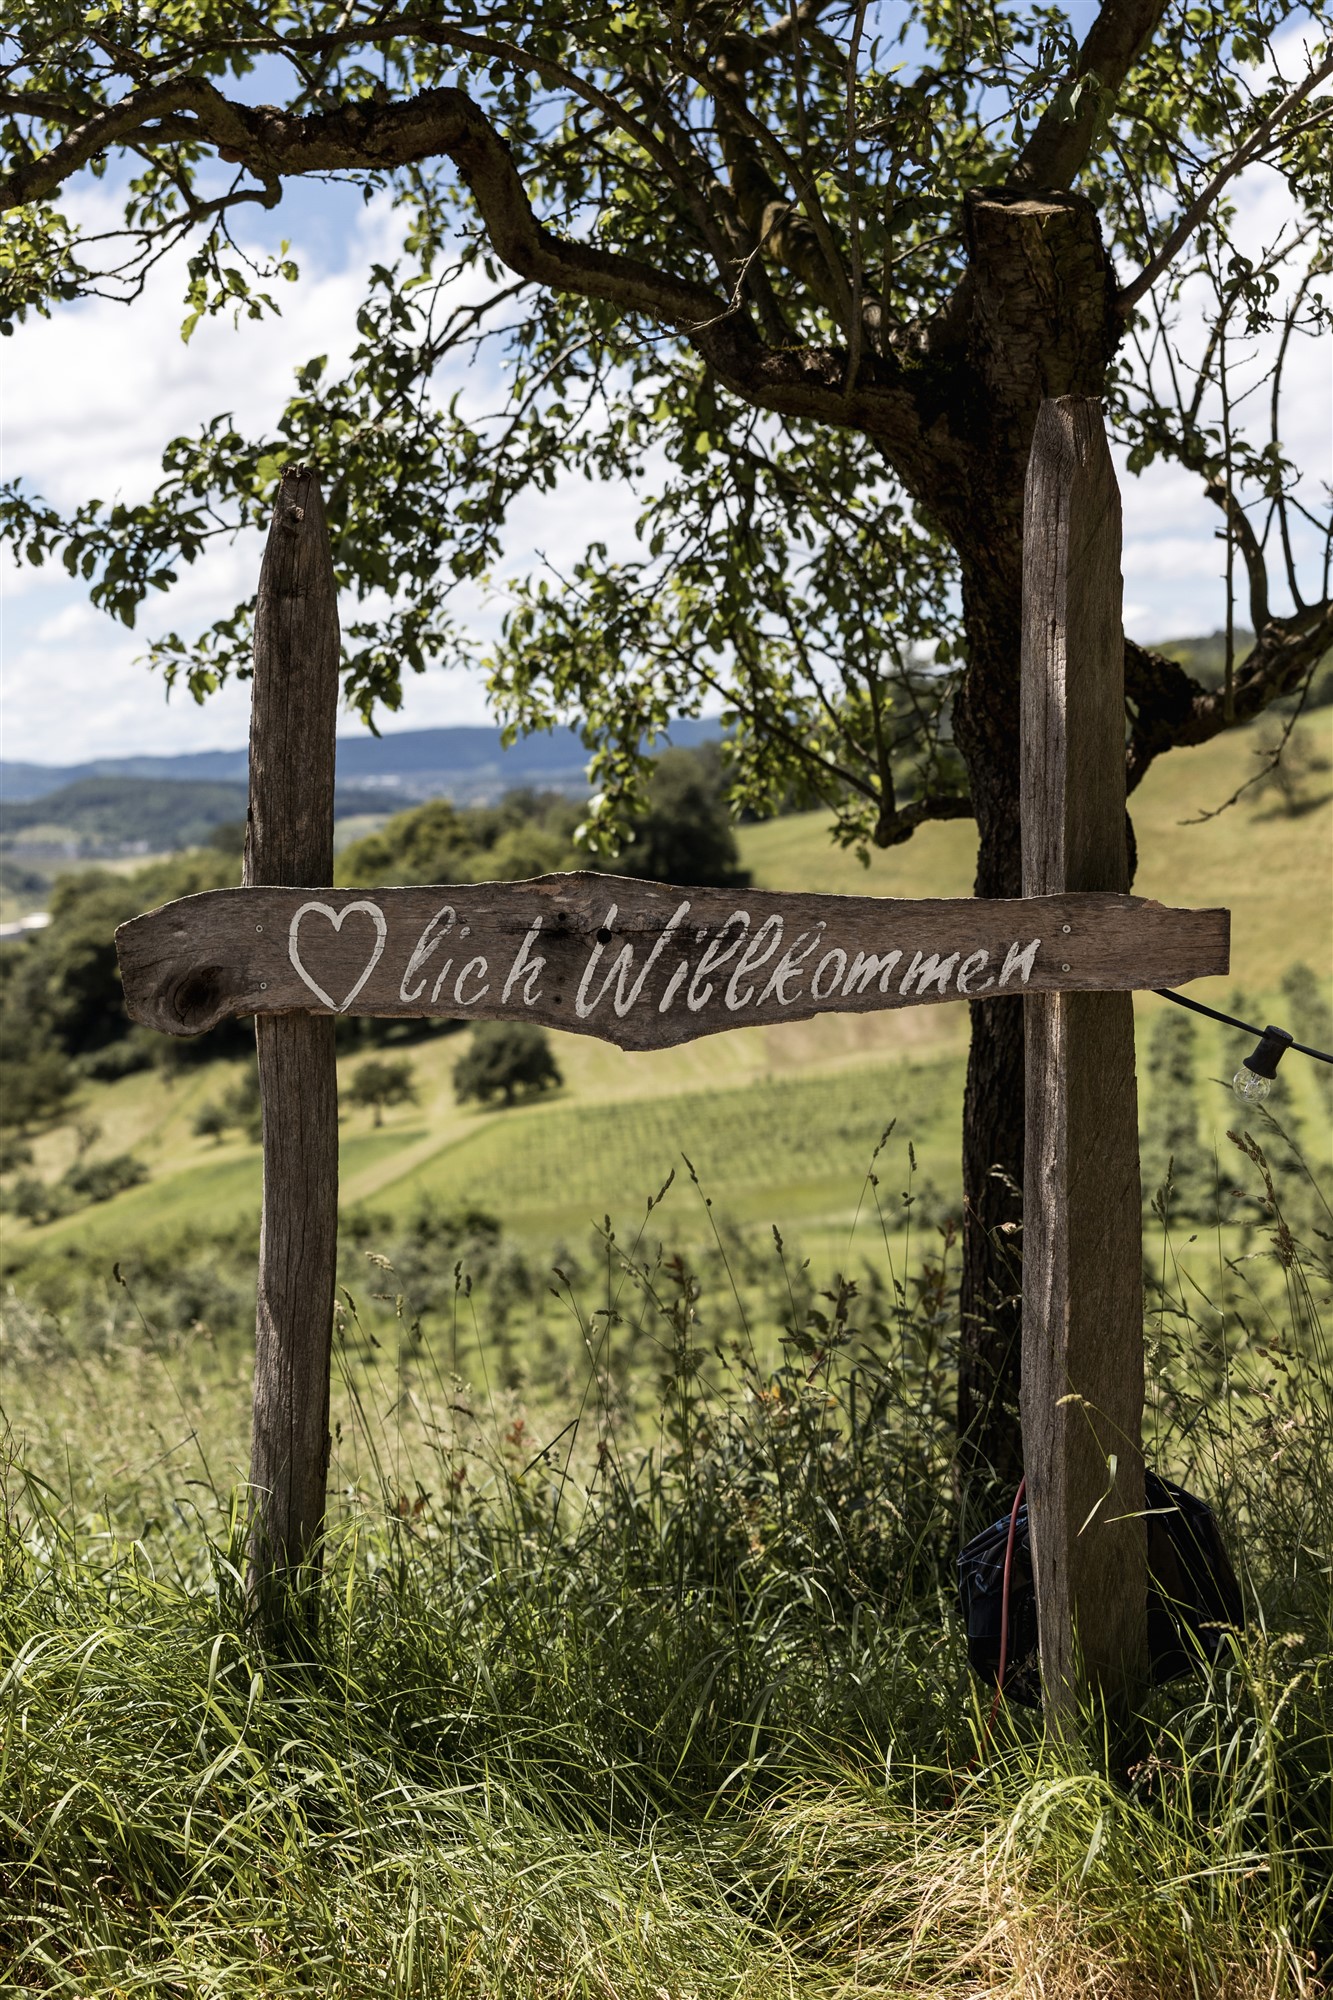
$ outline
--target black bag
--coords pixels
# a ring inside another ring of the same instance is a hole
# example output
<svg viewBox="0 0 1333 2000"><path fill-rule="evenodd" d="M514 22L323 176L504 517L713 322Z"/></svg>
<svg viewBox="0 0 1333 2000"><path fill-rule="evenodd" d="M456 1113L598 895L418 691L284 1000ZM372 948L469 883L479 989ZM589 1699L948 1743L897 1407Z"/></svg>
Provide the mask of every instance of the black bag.
<svg viewBox="0 0 1333 2000"><path fill-rule="evenodd" d="M1146 1473L1148 1587L1147 1620L1152 1680L1161 1684L1196 1671L1202 1659L1215 1660L1227 1629L1244 1629L1242 1596L1211 1508L1184 1490L1150 1471ZM970 1664L981 1679L994 1687L999 1673L1004 1569L1011 1519L1008 1514L969 1541L959 1557L959 1604L966 1629ZM1006 1697L1028 1706L1040 1706L1037 1621L1027 1510L1023 1503L1015 1521L1009 1600L1008 1646L1003 1688Z"/></svg>

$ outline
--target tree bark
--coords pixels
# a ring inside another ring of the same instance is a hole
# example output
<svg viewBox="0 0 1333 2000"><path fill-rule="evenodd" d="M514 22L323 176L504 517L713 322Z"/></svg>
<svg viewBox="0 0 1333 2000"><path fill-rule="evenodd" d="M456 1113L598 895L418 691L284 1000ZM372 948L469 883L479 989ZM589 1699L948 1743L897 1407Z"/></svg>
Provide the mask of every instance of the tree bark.
<svg viewBox="0 0 1333 2000"><path fill-rule="evenodd" d="M964 222L970 267L953 333L947 443L921 497L941 521L959 554L969 664L955 705L954 734L967 768L978 835L976 896L1009 898L1022 895L1019 781L1023 510L1027 463L1042 398L1101 395L1117 335L1111 283L1095 211L1081 196L980 190L968 197ZM1002 1000L974 1005L963 1124L964 1219L956 1479L966 1523L993 1512L1011 1497L1023 1465L1020 1427L1021 1231L1024 1146L1024 1031L1021 1005Z"/></svg>
<svg viewBox="0 0 1333 2000"><path fill-rule="evenodd" d="M1022 1001L1005 999L973 1004L962 1135L964 1205L956 1482L965 1523L969 1528L995 1512L1023 1474L1019 1413L1021 1322L1021 1233L1024 1160L1024 1031ZM970 578L963 593L971 657L954 727L967 765L979 835L974 893L979 897L1009 898L1021 895L1018 729L1020 607L992 565L987 576Z"/></svg>

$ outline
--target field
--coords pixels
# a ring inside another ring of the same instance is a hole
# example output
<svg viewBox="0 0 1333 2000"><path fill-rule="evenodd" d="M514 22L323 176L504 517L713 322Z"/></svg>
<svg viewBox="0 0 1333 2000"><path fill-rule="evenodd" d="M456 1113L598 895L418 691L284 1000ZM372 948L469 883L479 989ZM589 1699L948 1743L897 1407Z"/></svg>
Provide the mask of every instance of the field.
<svg viewBox="0 0 1333 2000"><path fill-rule="evenodd" d="M943 1195L955 1196L966 1018L955 1005L746 1030L653 1055L630 1055L583 1037L554 1036L565 1085L556 1101L489 1114L455 1106L450 1078L464 1041L457 1035L435 1035L412 1048L420 1103L389 1112L380 1132L363 1112L346 1118L342 1160L343 1202L398 1208L424 1193L503 1206L507 1229L527 1245L581 1235L607 1212L635 1214L688 1155L720 1207L737 1220L788 1223L831 1249L856 1211L872 1146L889 1123L916 1147L924 1179ZM1316 792L1309 809L1289 816L1264 796L1201 822L1254 769L1255 731L1162 760L1133 803L1141 857L1137 891L1164 900L1232 908L1232 977L1198 982L1192 993L1247 1017L1283 1020L1279 983L1289 964L1303 960L1328 979L1333 812ZM116 1255L204 1213L227 1227L258 1207L258 1148L233 1138L222 1145L192 1135L195 1113L227 1085L227 1067L203 1065L167 1085L153 1072L89 1089L76 1114L101 1126L90 1157L133 1150L152 1174L148 1185L38 1229L5 1219L8 1268L75 1242ZM818 817L807 814L741 830L744 857L759 887L914 895L965 895L970 887L972 830L963 823L927 827L906 846L875 858L869 869L829 845ZM1202 1075L1228 1078L1246 1050L1236 1035L1201 1028ZM73 1120L37 1141L37 1171L54 1175L68 1166L77 1143ZM1308 1064L1290 1058L1282 1075L1308 1130L1317 1106ZM1232 1110L1229 1094L1213 1087L1204 1104L1204 1144L1222 1143ZM1151 1024L1165 1003L1139 995L1140 1069ZM1310 744L1327 743L1330 710L1306 726Z"/></svg>
<svg viewBox="0 0 1333 2000"><path fill-rule="evenodd" d="M1333 1532L1329 1270L1274 1241L1272 1212L1212 1297L1171 1277L1150 1319L1149 1436L1155 1464L1213 1501L1244 1582L1249 1630L1225 1639L1216 1664L1143 1697L1142 1744L1128 1773L1108 1778L1077 1744L1045 1743L1030 1711L1005 1706L989 1724L950 1604L955 1533L949 1491L952 1317L943 1276L919 1250L850 1302L785 1251L727 1237L686 1261L625 1234L601 1259L542 1268L427 1213L400 1240L351 1232L336 1340L331 1516L321 1624L295 1652L267 1654L248 1625L240 1584L248 1373L244 1343L213 1331L228 1271L168 1266L61 1316L11 1300L5 1318L6 1471L0 1581L0 1974L4 1992L95 2000L320 1996L329 2000L1043 2000L1319 2000L1333 1947L1333 1651L1327 1567Z"/></svg>
<svg viewBox="0 0 1333 2000"><path fill-rule="evenodd" d="M1333 1959L1333 1373L1329 1209L1277 1130L1256 1120L1278 1178L1225 1136L1243 1121L1225 1083L1248 1043L1201 1026L1199 1139L1224 1194L1219 1221L1150 1218L1147 1441L1154 1464L1213 1503L1243 1583L1248 1619L1194 1675L1144 1693L1133 1756L1105 1774L1092 1717L1082 1745L1045 1741L1031 1711L990 1701L970 1672L953 1602L958 1523L950 1466L957 1333L955 1216L965 1019L942 1007L744 1031L650 1057L556 1036L564 1086L547 1101L486 1113L456 1105L450 1077L466 1035L437 1033L411 1045L419 1102L345 1117L329 1526L319 1627L283 1654L260 1646L241 1589L260 1160L252 1142L195 1135L198 1110L234 1084L240 1065L212 1063L90 1087L67 1121L33 1140L38 1173L129 1150L150 1169L145 1184L37 1228L5 1216L0 1518L0 1993L88 2000L758 2000L1323 2000ZM1286 1021L1282 975L1303 959L1328 993L1329 802L1291 816L1262 802L1189 826L1245 774L1245 739L1178 757L1151 779L1137 813L1145 894L1234 908L1234 976L1212 990L1248 1017ZM937 828L864 872L807 818L744 829L745 859L763 886L965 894L971 863L966 828ZM1287 1058L1281 1109L1320 1169L1330 1103L1313 1065ZM1140 999L1141 1058L1168 1003ZM1143 1095L1148 1143L1167 1095Z"/></svg>

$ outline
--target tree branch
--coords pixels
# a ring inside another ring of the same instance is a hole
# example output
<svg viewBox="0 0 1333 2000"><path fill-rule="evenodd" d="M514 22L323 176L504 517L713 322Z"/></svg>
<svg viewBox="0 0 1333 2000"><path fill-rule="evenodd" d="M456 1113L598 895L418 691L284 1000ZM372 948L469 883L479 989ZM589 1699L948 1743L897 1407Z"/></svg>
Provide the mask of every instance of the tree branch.
<svg viewBox="0 0 1333 2000"><path fill-rule="evenodd" d="M744 29L736 21L728 22L719 45L726 50L730 65L753 69L776 57L784 57L790 50L793 33L799 33L808 42L820 18L835 4L835 0L801 0L799 5L761 29ZM834 67L842 61L842 55L835 41L825 40L816 33L814 39L820 44L826 60Z"/></svg>
<svg viewBox="0 0 1333 2000"><path fill-rule="evenodd" d="M857 116L856 97L858 56L865 18L867 0L858 0L846 70L846 108L847 182L851 263L851 310L848 330L849 340L847 386L850 391L859 370L863 333L863 276L860 221L857 192Z"/></svg>
<svg viewBox="0 0 1333 2000"><path fill-rule="evenodd" d="M1119 292L1116 303L1119 313L1126 316L1169 267L1181 249L1205 219L1224 187L1267 149L1290 112L1296 109L1322 81L1333 75L1333 51L1294 88L1215 171L1196 198L1175 225L1156 254L1134 280Z"/></svg>
<svg viewBox="0 0 1333 2000"><path fill-rule="evenodd" d="M799 168L772 131L750 111L742 85L745 72L729 72L723 55L708 69L684 60L682 70L713 99L735 192L748 224L764 250L791 269L845 330L851 331L852 295L844 264L818 193L815 173L805 157ZM760 152L767 151L793 188L794 199L787 197L762 165Z"/></svg>
<svg viewBox="0 0 1333 2000"><path fill-rule="evenodd" d="M224 159L243 165L264 182L304 174L370 170L389 171L433 156L450 158L476 202L495 253L518 275L553 290L604 301L676 329L738 395L771 411L864 429L881 440L914 440L921 429L915 403L891 362L872 356L850 395L846 386L846 354L841 348L808 346L784 351L767 348L739 304L698 281L583 242L554 235L535 216L508 147L467 93L451 88L428 90L395 104L358 101L324 113L301 115L228 101L204 80L188 78L130 94L0 182L0 208L46 199L71 174L108 146L173 138L214 145Z"/></svg>
<svg viewBox="0 0 1333 2000"><path fill-rule="evenodd" d="M692 73L701 88L707 87L714 102L718 135L738 216L757 254L786 267L838 322L846 316L850 298L832 284L829 264L811 222L769 173L761 158L752 120L746 112L743 83L748 71L743 65L730 73L724 66L730 59L732 43L729 39L710 72L696 69Z"/></svg>
<svg viewBox="0 0 1333 2000"><path fill-rule="evenodd" d="M1224 688L1207 689L1169 657L1126 640L1125 650L1126 695L1131 707L1131 725L1127 756L1127 785L1133 792L1157 756L1173 748L1199 745L1259 715L1274 701L1292 693L1333 644L1333 602L1323 602L1289 618L1271 620L1234 674L1230 716Z"/></svg>
<svg viewBox="0 0 1333 2000"><path fill-rule="evenodd" d="M929 794L881 816L872 835L874 845L880 849L904 843L920 825L933 821L971 819L975 814L971 798L962 794Z"/></svg>
<svg viewBox="0 0 1333 2000"><path fill-rule="evenodd" d="M1223 470L1206 479L1205 489L1207 496L1222 512L1235 545L1239 547L1247 571L1249 608L1251 629L1258 633L1267 626L1269 614L1269 594L1266 562L1259 539L1241 503L1228 485Z"/></svg>
<svg viewBox="0 0 1333 2000"><path fill-rule="evenodd" d="M1045 109L1010 173L1008 184L1014 188L1065 189L1071 186L1092 145L1101 113L1100 92L1093 88L1081 100L1072 118L1061 106L1059 93ZM1103 91L1116 92L1154 34L1166 10L1167 0L1106 0L1081 47L1069 81L1094 78Z"/></svg>
<svg viewBox="0 0 1333 2000"><path fill-rule="evenodd" d="M0 115L15 117L34 117L58 124L70 124L80 115L79 111L67 100L28 90L0 90ZM83 115L88 115L86 106Z"/></svg>
<svg viewBox="0 0 1333 2000"><path fill-rule="evenodd" d="M157 121L189 109L210 119L209 137L215 144L228 143L242 131L234 115L238 110L203 79L179 78L128 93L125 97L84 119L46 152L18 166L0 180L0 212L49 199L69 177L108 148L144 137Z"/></svg>

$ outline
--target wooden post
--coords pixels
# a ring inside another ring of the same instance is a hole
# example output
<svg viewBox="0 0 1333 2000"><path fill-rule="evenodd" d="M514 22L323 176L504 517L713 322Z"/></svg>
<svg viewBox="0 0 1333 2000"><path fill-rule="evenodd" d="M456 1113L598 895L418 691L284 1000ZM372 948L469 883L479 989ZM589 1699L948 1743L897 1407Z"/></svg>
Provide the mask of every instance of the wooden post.
<svg viewBox="0 0 1333 2000"><path fill-rule="evenodd" d="M263 1127L263 1199L258 1280L251 1472L252 1514L249 1587L252 1601L273 1638L287 1629L293 1587L301 1591L317 1572L329 1450L329 1389L338 1205L338 1111L333 1018L297 1012L255 1016ZM334 576L319 482L312 469L294 466L283 474L263 560L255 615L254 666L244 881L247 886L320 886L332 880L339 637Z"/></svg>
<svg viewBox="0 0 1333 2000"><path fill-rule="evenodd" d="M1144 1368L1140 1186L1131 994L1075 991L1026 996L1026 1136L1021 1410L1046 1715L1057 1731L1074 1725L1080 1688L1089 1686L1122 1716L1147 1671L1145 1498L1141 1434ZM1127 890L1120 503L1099 403L1072 397L1042 403L1027 475L1024 539L1021 748L1023 895ZM1062 925L1063 959L1077 969L1081 944L1078 923Z"/></svg>
<svg viewBox="0 0 1333 2000"><path fill-rule="evenodd" d="M255 1371L250 1588L274 1638L290 1627L290 1585L315 1582L326 1485L338 1171L334 1016L530 1019L635 1049L656 1049L744 1025L1022 992L1026 1011L1027 1088L1022 1415L1045 1697L1053 1727L1073 1721L1085 1673L1110 1706L1124 1710L1146 1671L1141 1224L1131 989L1172 985L1228 970L1228 912L1171 910L1127 895L1119 501L1098 404L1073 397L1041 405L1026 490L1022 688L1023 901L913 901L690 889L591 875L549 876L523 883L333 890L333 798L339 643L333 571L318 483L306 467L285 473L266 549L257 604L245 887L187 898L123 924L115 937L130 1017L174 1035L199 1034L225 1018L255 1014L263 1107L264 1181Z"/></svg>

